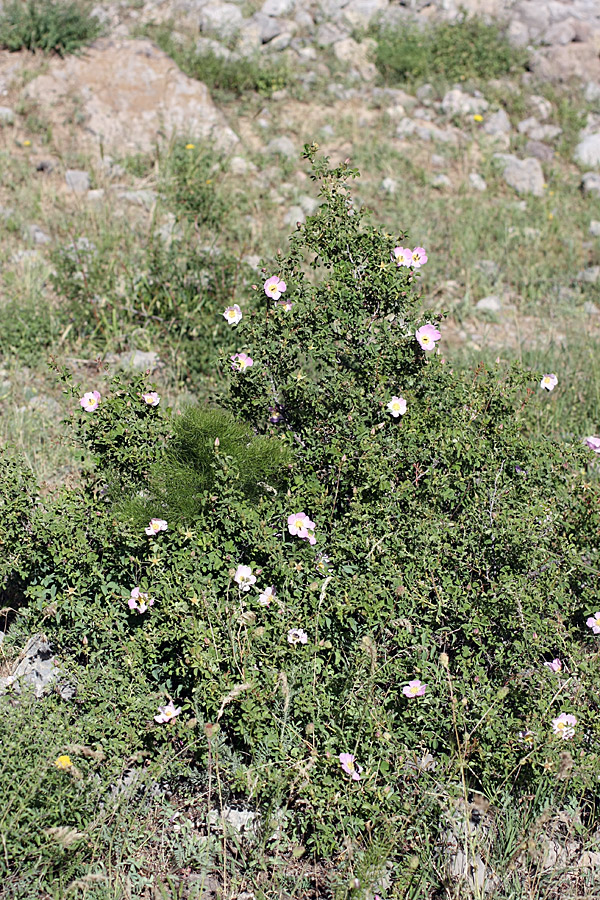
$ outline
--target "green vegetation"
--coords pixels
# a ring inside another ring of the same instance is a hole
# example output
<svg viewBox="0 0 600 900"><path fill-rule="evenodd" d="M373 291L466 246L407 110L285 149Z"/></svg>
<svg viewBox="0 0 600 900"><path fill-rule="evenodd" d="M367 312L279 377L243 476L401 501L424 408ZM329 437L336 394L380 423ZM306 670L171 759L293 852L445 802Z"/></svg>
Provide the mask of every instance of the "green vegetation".
<svg viewBox="0 0 600 900"><path fill-rule="evenodd" d="M41 501L29 471L8 455L2 459L4 556L18 575L4 653L16 650L25 635L43 631L57 649L63 670L56 686L74 685L75 700L51 698L46 723L21 760L13 751L0 772L12 825L5 830L0 873L24 891L93 890L99 899L121 895L102 880L109 871L129 878L134 854L153 885L164 884L162 864L147 862L151 817L160 831L169 807L165 783L187 831L169 855L179 866L217 872L223 892L241 871L256 889L303 894L306 873L292 862L306 856L318 895L343 897L373 893L390 862L400 896L431 897L446 883L432 850L476 795L485 797L509 831L484 852L509 885L514 857L552 809L573 810L593 826L599 754L597 640L585 623L597 606L599 488L580 434L556 440L533 425L548 398L538 389L540 374L516 365L452 366L414 337L442 317L421 307L418 273L396 265L392 250L406 240L374 225L349 190L356 172L345 163L333 168L306 147L322 204L267 268L285 282L286 307L262 293L231 332L253 364L221 381L216 404L189 407L181 417L147 401L148 377L113 378L86 412L78 399L99 386L93 378L78 386L66 369L60 372L71 409L72 441L90 461L81 478ZM228 836L211 843L211 812L231 807L261 814L252 845L252 861L232 854ZM135 805L141 821L128 839L121 795ZM14 774L22 765L36 770L26 792L16 791ZM123 788L126 767L141 781L133 796ZM406 399L405 415L391 416L394 395ZM571 715L573 732L561 741L559 727ZM58 799L47 811L42 800L49 794ZM560 659L559 673L545 664Z"/></svg>
<svg viewBox="0 0 600 900"><path fill-rule="evenodd" d="M404 24L395 29L383 28L377 33L378 43L375 59L376 65L386 83L404 83L413 84L427 81L448 83L475 80L480 81L503 77L519 69L525 69L527 57L524 51L516 49L509 43L498 24L487 24L481 18L464 16L455 21L422 27L416 24Z"/></svg>
<svg viewBox="0 0 600 900"><path fill-rule="evenodd" d="M158 26L147 26L142 33L155 41L159 47L171 56L183 72L189 76L205 83L211 91L218 95L232 95L239 96L249 92L255 92L266 97L286 87L291 77L288 66L278 58L268 59L258 56L245 56L229 51L225 53L208 50L198 50L194 41L181 41L174 38L172 28L169 24Z"/></svg>
<svg viewBox="0 0 600 900"><path fill-rule="evenodd" d="M0 10L0 47L13 51L24 49L46 53L54 52L62 56L76 52L100 36L103 27L97 17L91 14L92 3L85 0L8 0Z"/></svg>

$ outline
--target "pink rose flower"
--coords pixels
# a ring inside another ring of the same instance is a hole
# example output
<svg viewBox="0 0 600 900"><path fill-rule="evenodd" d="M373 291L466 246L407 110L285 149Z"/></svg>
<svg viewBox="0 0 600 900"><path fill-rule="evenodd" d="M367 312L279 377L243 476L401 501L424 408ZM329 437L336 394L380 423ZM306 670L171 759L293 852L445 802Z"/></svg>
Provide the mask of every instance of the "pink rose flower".
<svg viewBox="0 0 600 900"><path fill-rule="evenodd" d="M81 398L79 402L81 406L85 411L90 412L95 411L98 407L101 401L101 395L98 391L86 392Z"/></svg>
<svg viewBox="0 0 600 900"><path fill-rule="evenodd" d="M550 662L546 662L543 664L555 673L561 672L563 667L562 662L559 658L556 658Z"/></svg>
<svg viewBox="0 0 600 900"><path fill-rule="evenodd" d="M416 247L412 252L411 257L411 263L414 268L419 268L427 263L428 259L424 248L420 247Z"/></svg>
<svg viewBox="0 0 600 900"><path fill-rule="evenodd" d="M308 636L303 629L297 628L299 629L290 629L288 632L287 639L290 644L295 644L299 643L305 645L308 640Z"/></svg>
<svg viewBox="0 0 600 900"><path fill-rule="evenodd" d="M600 453L600 437L594 436L590 436L584 439L584 443L587 447L596 453Z"/></svg>
<svg viewBox="0 0 600 900"><path fill-rule="evenodd" d="M586 622L586 625L591 628L594 634L600 634L600 610L593 615L589 617Z"/></svg>
<svg viewBox="0 0 600 900"><path fill-rule="evenodd" d="M389 402L386 407L392 416L392 417L397 418L397 417L405 414L407 409L407 403L405 399L399 397L393 396Z"/></svg>
<svg viewBox="0 0 600 900"><path fill-rule="evenodd" d="M170 722L181 713L181 708L175 707L173 701L169 701L169 703L163 706L158 706L158 714L154 716L154 721L160 724L168 723Z"/></svg>
<svg viewBox="0 0 600 900"><path fill-rule="evenodd" d="M168 526L166 521L161 519L154 518L150 520L148 527L146 527L145 532L148 536L154 536L162 531L166 531Z"/></svg>
<svg viewBox="0 0 600 900"><path fill-rule="evenodd" d="M554 733L564 739L569 739L573 737L575 732L575 727L578 721L574 715L563 713L552 721L552 726Z"/></svg>
<svg viewBox="0 0 600 900"><path fill-rule="evenodd" d="M558 383L558 377L554 374L548 374L543 376L540 382L540 387L550 392L554 390L554 389Z"/></svg>
<svg viewBox="0 0 600 900"><path fill-rule="evenodd" d="M232 366L231 366L233 370L242 372L253 366L253 359L245 353L237 353L231 356Z"/></svg>
<svg viewBox="0 0 600 900"><path fill-rule="evenodd" d="M158 393L154 391L152 391L142 394L142 398L147 405L154 407L158 406L160 401L160 397Z"/></svg>
<svg viewBox="0 0 600 900"><path fill-rule="evenodd" d="M441 334L437 328L430 323L428 323L416 330L415 337L422 349L427 352L435 351L436 342L440 340Z"/></svg>
<svg viewBox="0 0 600 900"><path fill-rule="evenodd" d="M291 535L296 535L302 539L308 540L311 545L315 545L316 541L314 534L315 525L304 512L289 515L287 520L288 524L288 530Z"/></svg>
<svg viewBox="0 0 600 900"><path fill-rule="evenodd" d="M403 694L408 698L422 697L425 694L427 685L422 683L419 679L415 679L408 682L408 684L403 689Z"/></svg>
<svg viewBox="0 0 600 900"><path fill-rule="evenodd" d="M139 587L135 587L131 592L130 598L128 601L129 610L136 610L140 613L144 613L148 608L154 605L154 598L149 598L148 593L140 591Z"/></svg>
<svg viewBox="0 0 600 900"><path fill-rule="evenodd" d="M286 283L276 275L269 277L264 284L264 288L265 294L275 300L279 300L281 296L286 290Z"/></svg>
<svg viewBox="0 0 600 900"><path fill-rule="evenodd" d="M412 253L410 249L401 247L396 247L392 252L393 257L396 261L398 267L407 267L411 266L412 262Z"/></svg>
<svg viewBox="0 0 600 900"><path fill-rule="evenodd" d="M362 767L356 763L355 756L349 753L341 753L338 758L344 772L350 775L353 780L359 781L361 778Z"/></svg>
<svg viewBox="0 0 600 900"><path fill-rule="evenodd" d="M223 315L227 322L231 325L237 325L242 318L242 312L238 304L233 305L228 307L224 310Z"/></svg>

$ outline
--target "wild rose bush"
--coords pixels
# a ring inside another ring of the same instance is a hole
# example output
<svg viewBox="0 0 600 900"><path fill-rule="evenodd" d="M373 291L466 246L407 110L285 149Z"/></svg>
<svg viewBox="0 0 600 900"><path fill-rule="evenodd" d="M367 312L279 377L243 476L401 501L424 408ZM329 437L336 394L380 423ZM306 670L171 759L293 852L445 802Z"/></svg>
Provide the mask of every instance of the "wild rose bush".
<svg viewBox="0 0 600 900"><path fill-rule="evenodd" d="M95 404L94 385L70 387L74 408L78 397L88 397L74 417L77 440L94 453L95 467L85 484L31 510L26 619L43 627L64 651L83 647L88 667L116 659L129 683L151 691L152 711L145 720L126 690L117 702L129 730L135 713L141 746L176 740L191 718L229 773L229 790L287 811L284 832L330 853L346 837L360 845L374 832L394 835L398 855L419 851L406 820L420 816L428 796L461 782L494 800L512 791L536 793L541 802L592 797L597 789L599 739L596 619L600 494L587 468L594 453L580 442L568 447L527 433L528 405L552 401L540 386L540 374L513 369L455 371L445 359L443 321L420 305L417 270L427 262L424 247L405 254L407 238L375 227L353 200L347 182L357 174L345 164L331 169L307 147L323 205L291 237L289 250L270 263L251 303L223 313L235 332L237 352L221 361L231 378L221 405L232 413L187 412L188 445L161 404L148 403L152 384L115 385ZM572 762L566 781L562 774L566 750ZM232 421L242 430L242 443L231 435Z"/></svg>

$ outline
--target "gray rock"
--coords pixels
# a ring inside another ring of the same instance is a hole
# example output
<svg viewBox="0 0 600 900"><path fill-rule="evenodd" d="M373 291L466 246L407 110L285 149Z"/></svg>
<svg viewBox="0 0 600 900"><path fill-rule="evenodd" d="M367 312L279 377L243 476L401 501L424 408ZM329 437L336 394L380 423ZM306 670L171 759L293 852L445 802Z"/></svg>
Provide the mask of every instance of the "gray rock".
<svg viewBox="0 0 600 900"><path fill-rule="evenodd" d="M582 176L582 189L584 194L594 194L600 196L600 174L588 172Z"/></svg>
<svg viewBox="0 0 600 900"><path fill-rule="evenodd" d="M157 195L155 191L148 189L142 189L138 190L124 190L118 191L117 196L127 202L143 207L147 209L151 209L157 199Z"/></svg>
<svg viewBox="0 0 600 900"><path fill-rule="evenodd" d="M307 216L311 216L316 213L320 205L319 200L309 195L301 195L298 200L298 204Z"/></svg>
<svg viewBox="0 0 600 900"><path fill-rule="evenodd" d="M232 55L231 51L217 40L205 37L200 37L196 43L196 53L202 56L207 55L213 55L219 59L230 59Z"/></svg>
<svg viewBox="0 0 600 900"><path fill-rule="evenodd" d="M295 5L295 0L265 0L261 8L261 12L266 16L281 17L286 17L290 15L294 9Z"/></svg>
<svg viewBox="0 0 600 900"><path fill-rule="evenodd" d="M118 364L123 368L128 368L137 371L155 371L160 365L160 359L158 354L154 351L147 351L133 350L126 353L120 354L117 359Z"/></svg>
<svg viewBox="0 0 600 900"><path fill-rule="evenodd" d="M392 196L396 193L398 185L396 180L390 177L387 177L382 180L381 187L382 192L391 196Z"/></svg>
<svg viewBox="0 0 600 900"><path fill-rule="evenodd" d="M251 21L255 24L258 29L260 39L263 44L270 42L285 31L285 24L274 18L266 15L261 12L257 12L252 17Z"/></svg>
<svg viewBox="0 0 600 900"><path fill-rule="evenodd" d="M474 97L456 88L447 92L444 96L440 105L442 111L447 115L460 115L479 114L487 110L489 105L485 99Z"/></svg>
<svg viewBox="0 0 600 900"><path fill-rule="evenodd" d="M67 186L76 193L86 193L90 188L90 178L88 172L81 170L67 170L65 173L65 178Z"/></svg>
<svg viewBox="0 0 600 900"><path fill-rule="evenodd" d="M540 124L535 117L531 117L518 123L517 128L521 134L525 134L533 140L541 141L553 139L562 133L562 129L557 126L546 124Z"/></svg>
<svg viewBox="0 0 600 900"><path fill-rule="evenodd" d="M584 98L587 102L591 103L600 100L600 83L589 81L586 86L584 94Z"/></svg>
<svg viewBox="0 0 600 900"><path fill-rule="evenodd" d="M14 112L11 108L4 106L0 106L0 125L8 125L13 124L14 120Z"/></svg>
<svg viewBox="0 0 600 900"><path fill-rule="evenodd" d="M538 118L543 121L551 115L553 108L551 102L541 95L533 95L529 97L529 104L534 110Z"/></svg>
<svg viewBox="0 0 600 900"><path fill-rule="evenodd" d="M479 300L475 305L475 310L496 313L500 312L502 308L502 300L496 295L489 295Z"/></svg>
<svg viewBox="0 0 600 900"><path fill-rule="evenodd" d="M576 39L577 35L576 29L572 20L564 20L566 21L557 22L550 26L542 36L541 43L552 46L569 44Z"/></svg>
<svg viewBox="0 0 600 900"><path fill-rule="evenodd" d="M432 106L434 94L434 88L432 84L428 83L425 83L416 90L415 95L419 101L421 103L426 106Z"/></svg>
<svg viewBox="0 0 600 900"><path fill-rule="evenodd" d="M589 233L593 236L600 237L600 221L596 220L591 220L589 228Z"/></svg>
<svg viewBox="0 0 600 900"><path fill-rule="evenodd" d="M505 154L495 154L496 158L504 157L503 179L520 194L527 193L540 197L544 195L544 175L539 161L531 157L521 160L513 156Z"/></svg>
<svg viewBox="0 0 600 900"><path fill-rule="evenodd" d="M305 213L301 206L294 205L290 208L284 217L284 224L291 226L295 226L299 223L304 225L306 219Z"/></svg>
<svg viewBox="0 0 600 900"><path fill-rule="evenodd" d="M101 188L97 189L93 189L89 191L86 196L86 201L93 203L97 203L103 201L105 194L105 190Z"/></svg>
<svg viewBox="0 0 600 900"><path fill-rule="evenodd" d="M255 830L259 821L259 814L249 810L241 809L236 809L229 807L225 807L221 813L216 810L212 811L208 817L209 824L214 827L221 827L223 822L227 823L233 829L238 832Z"/></svg>
<svg viewBox="0 0 600 900"><path fill-rule="evenodd" d="M600 315L600 310L596 304L591 301L586 301L583 306L583 309L586 314L592 316Z"/></svg>
<svg viewBox="0 0 600 900"><path fill-rule="evenodd" d="M213 34L219 38L225 40L231 39L237 35L243 22L243 14L239 7L232 3L226 2L221 3L217 2L207 4L200 11L199 23L202 30Z"/></svg>
<svg viewBox="0 0 600 900"><path fill-rule="evenodd" d="M470 186L475 190L482 192L487 191L487 184L481 175L475 172L471 172L468 178Z"/></svg>
<svg viewBox="0 0 600 900"><path fill-rule="evenodd" d="M600 166L600 132L586 135L583 139L576 147L574 155L575 162L583 166L588 166L595 167Z"/></svg>
<svg viewBox="0 0 600 900"><path fill-rule="evenodd" d="M507 38L512 45L516 47L524 47L528 45L530 38L527 24L515 18L510 21L507 33Z"/></svg>
<svg viewBox="0 0 600 900"><path fill-rule="evenodd" d="M8 688L19 694L24 687L32 688L36 697L40 699L60 674L60 669L56 661L46 637L42 634L37 634L31 637L21 655L20 659L10 675L0 678L0 694L5 693Z"/></svg>
<svg viewBox="0 0 600 900"><path fill-rule="evenodd" d="M284 31L271 40L268 44L268 49L274 51L281 51L289 47L293 38L292 32ZM275 93L271 96L275 99Z"/></svg>
<svg viewBox="0 0 600 900"><path fill-rule="evenodd" d="M28 235L34 243L39 245L46 244L51 242L51 238L41 227L36 224L32 224L27 228Z"/></svg>
<svg viewBox="0 0 600 900"><path fill-rule="evenodd" d="M347 30L341 28L330 22L325 22L318 26L315 36L315 41L318 46L322 47L326 47L349 37Z"/></svg>
<svg viewBox="0 0 600 900"><path fill-rule="evenodd" d="M231 173L237 176L242 176L246 175L249 169L249 165L248 161L244 158L239 156L235 156L230 159L229 164L229 169Z"/></svg>
<svg viewBox="0 0 600 900"><path fill-rule="evenodd" d="M290 159L296 158L299 155L297 149L293 142L287 136L281 136L270 141L266 149L269 154L281 156Z"/></svg>
<svg viewBox="0 0 600 900"><path fill-rule="evenodd" d="M525 147L525 151L529 156L534 157L543 162L548 162L552 160L554 156L554 152L552 148L538 140L529 140Z"/></svg>
<svg viewBox="0 0 600 900"><path fill-rule="evenodd" d="M487 118L483 126L483 131L487 134L493 136L507 134L511 132L511 123L509 118L504 109L500 109Z"/></svg>
<svg viewBox="0 0 600 900"><path fill-rule="evenodd" d="M577 280L584 283L595 284L600 281L600 266L592 266L579 272L577 276Z"/></svg>
<svg viewBox="0 0 600 900"><path fill-rule="evenodd" d="M434 175L431 181L432 186L439 188L452 188L452 183L450 179L445 173L439 173Z"/></svg>

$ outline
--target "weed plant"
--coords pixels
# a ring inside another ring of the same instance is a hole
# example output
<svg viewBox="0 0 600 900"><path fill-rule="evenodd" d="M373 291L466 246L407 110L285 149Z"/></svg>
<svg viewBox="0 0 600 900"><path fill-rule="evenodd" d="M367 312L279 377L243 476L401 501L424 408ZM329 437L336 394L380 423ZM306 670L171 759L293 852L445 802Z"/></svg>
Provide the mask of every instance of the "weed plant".
<svg viewBox="0 0 600 900"><path fill-rule="evenodd" d="M46 53L54 52L61 56L74 53L100 36L103 30L99 19L91 12L92 4L83 0L9 0L0 10L0 47L12 51L16 51L24 49Z"/></svg>
<svg viewBox="0 0 600 900"><path fill-rule="evenodd" d="M424 27L418 24L404 24L397 28L381 28L376 31L378 41L375 60L378 69L385 83L399 83L418 84L425 81L442 82L448 84L465 81L484 81L509 75L525 68L527 59L525 52L513 47L497 24L489 24L476 17L463 16L454 21L436 24Z"/></svg>

